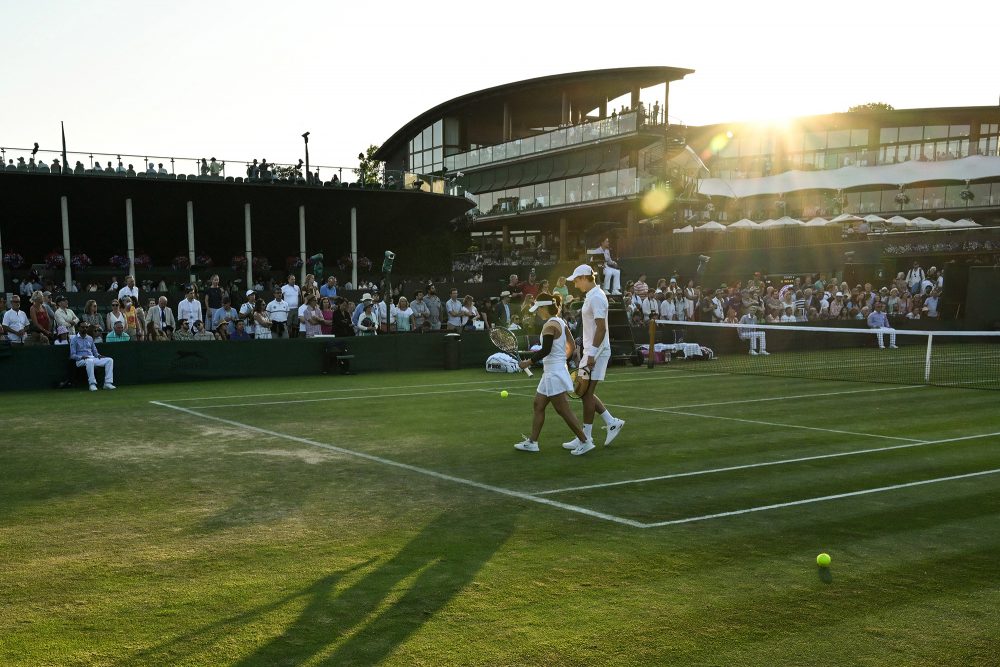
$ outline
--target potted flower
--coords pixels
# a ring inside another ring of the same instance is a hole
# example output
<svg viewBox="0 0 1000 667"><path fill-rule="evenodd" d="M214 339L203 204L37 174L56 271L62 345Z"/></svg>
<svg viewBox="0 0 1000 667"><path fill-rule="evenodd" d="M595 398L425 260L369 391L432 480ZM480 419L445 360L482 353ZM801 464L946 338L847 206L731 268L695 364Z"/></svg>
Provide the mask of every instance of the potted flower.
<svg viewBox="0 0 1000 667"><path fill-rule="evenodd" d="M84 253L79 253L71 256L71 267L77 270L86 269L92 265L92 260Z"/></svg>
<svg viewBox="0 0 1000 667"><path fill-rule="evenodd" d="M65 267L65 259L63 253L56 251L52 251L45 256L44 263L48 269L61 269Z"/></svg>
<svg viewBox="0 0 1000 667"><path fill-rule="evenodd" d="M116 254L109 258L108 262L112 267L120 269L127 269L129 266L129 260L127 256L120 254Z"/></svg>
<svg viewBox="0 0 1000 667"><path fill-rule="evenodd" d="M205 254L200 254L196 256L196 264L201 267L209 267L213 266L213 261L211 257Z"/></svg>
<svg viewBox="0 0 1000 667"><path fill-rule="evenodd" d="M231 259L231 267L233 271L243 271L246 267L246 259L245 255L241 254L236 254Z"/></svg>
<svg viewBox="0 0 1000 667"><path fill-rule="evenodd" d="M303 266L303 262L299 256L290 256L286 258L286 265L289 270L298 270Z"/></svg>
<svg viewBox="0 0 1000 667"><path fill-rule="evenodd" d="M187 270L190 266L190 262L188 256L176 256L172 261L172 268L175 270Z"/></svg>
<svg viewBox="0 0 1000 667"><path fill-rule="evenodd" d="M18 253L13 251L10 251L3 254L3 264L12 269L17 269L24 265L24 257Z"/></svg>
<svg viewBox="0 0 1000 667"><path fill-rule="evenodd" d="M152 258L147 254L141 251L134 257L134 267L137 269L145 269L143 270L151 269L153 266Z"/></svg>
<svg viewBox="0 0 1000 667"><path fill-rule="evenodd" d="M253 270L256 272L267 272L271 270L271 266L268 259L263 256L253 256Z"/></svg>

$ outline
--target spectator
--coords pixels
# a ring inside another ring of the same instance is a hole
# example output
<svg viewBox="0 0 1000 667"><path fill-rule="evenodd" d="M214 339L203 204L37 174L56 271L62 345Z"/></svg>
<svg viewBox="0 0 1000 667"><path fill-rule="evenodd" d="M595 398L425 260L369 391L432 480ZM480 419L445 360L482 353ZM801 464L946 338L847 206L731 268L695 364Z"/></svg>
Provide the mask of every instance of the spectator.
<svg viewBox="0 0 1000 667"><path fill-rule="evenodd" d="M414 299L410 306L413 313L412 329L418 331L422 328L423 324L428 321L430 311L424 299L424 292L419 290L415 294Z"/></svg>
<svg viewBox="0 0 1000 667"><path fill-rule="evenodd" d="M244 321L244 332L252 339L255 334L255 322L254 317L255 305L257 300L255 291L251 289L245 292L245 297L246 301L240 306L239 313L239 320Z"/></svg>
<svg viewBox="0 0 1000 667"><path fill-rule="evenodd" d="M251 337L246 330L244 320L240 319L237 319L234 324L234 329L233 334L229 336L229 340L238 341L251 340Z"/></svg>
<svg viewBox="0 0 1000 667"><path fill-rule="evenodd" d="M64 326L59 326L55 333L56 336L54 342L53 340L53 345L69 345L69 334L68 329Z"/></svg>
<svg viewBox="0 0 1000 667"><path fill-rule="evenodd" d="M610 247L610 239L606 237L602 241L600 245L600 250L604 257L604 266L602 270L604 277L604 291L614 295L621 294L621 285L620 270L618 264L613 260Z"/></svg>
<svg viewBox="0 0 1000 667"><path fill-rule="evenodd" d="M671 321L675 320L677 315L676 305L674 295L670 293L664 294L662 293L656 296L660 297L658 303L658 309L654 314L651 310L651 316L664 320Z"/></svg>
<svg viewBox="0 0 1000 667"><path fill-rule="evenodd" d="M906 282L912 295L922 293L920 287L926 277L925 271L921 268L919 261L914 261L912 267L908 272L906 276Z"/></svg>
<svg viewBox="0 0 1000 667"><path fill-rule="evenodd" d="M361 303L357 304L352 314L351 321L352 319L352 326L357 330L359 321L363 313L366 306L372 304L372 298L371 294L366 292L362 296Z"/></svg>
<svg viewBox="0 0 1000 667"><path fill-rule="evenodd" d="M185 299L179 302L178 308L176 314L178 322L183 319L188 322L190 331L190 326L193 322L203 320L202 303L196 299L196 290L193 286L187 290Z"/></svg>
<svg viewBox="0 0 1000 667"><path fill-rule="evenodd" d="M189 323L186 319L178 319L178 328L174 333L172 338L176 341L188 341L192 340L192 335Z"/></svg>
<svg viewBox="0 0 1000 667"><path fill-rule="evenodd" d="M305 338L310 338L322 334L322 326L324 319L315 294L309 294L301 312L302 328L303 334Z"/></svg>
<svg viewBox="0 0 1000 667"><path fill-rule="evenodd" d="M154 164L152 163L147 163L147 168L145 173L148 175L155 176L156 174L156 169Z"/></svg>
<svg viewBox="0 0 1000 667"><path fill-rule="evenodd" d="M169 173L165 168L163 164L164 163L159 163L158 166L158 174L161 175L169 175Z"/></svg>
<svg viewBox="0 0 1000 667"><path fill-rule="evenodd" d="M257 298L254 303L253 316L254 338L257 340L270 340L272 337L272 333L274 326L270 318L265 304L262 299ZM276 292L275 297L279 296L281 292Z"/></svg>
<svg viewBox="0 0 1000 667"><path fill-rule="evenodd" d="M406 297L400 296L397 305L393 307L392 320L394 330L400 332L410 332L412 329L413 312Z"/></svg>
<svg viewBox="0 0 1000 667"><path fill-rule="evenodd" d="M506 288L511 294L512 298L518 298L522 296L521 285L517 274L511 274L509 277L509 282Z"/></svg>
<svg viewBox="0 0 1000 667"><path fill-rule="evenodd" d="M44 303L44 297L41 292L35 291L32 296L32 304L29 310L30 323L29 328L32 334L35 334L35 342L42 344L48 344L53 336L54 326L54 315L49 313L48 309Z"/></svg>
<svg viewBox="0 0 1000 667"><path fill-rule="evenodd" d="M111 310L108 314L106 320L106 325L105 330L109 332L113 330L115 322L120 320L124 325L125 321L125 315L120 306L120 301L116 298L111 303Z"/></svg>
<svg viewBox="0 0 1000 667"><path fill-rule="evenodd" d="M352 322L352 312L351 305L345 298L339 298L336 304L337 308L333 316L333 332L335 336L341 337L354 336L355 332L354 326Z"/></svg>
<svg viewBox="0 0 1000 667"><path fill-rule="evenodd" d="M144 322L140 324L140 318L138 312L130 298L126 296L125 298L120 300L121 306L121 310L124 315L124 328L131 338L141 338L141 333L140 326L144 327Z"/></svg>
<svg viewBox="0 0 1000 667"><path fill-rule="evenodd" d="M838 319L843 317L847 310L843 292L838 291L835 294L834 300L830 304L828 312L830 319Z"/></svg>
<svg viewBox="0 0 1000 667"><path fill-rule="evenodd" d="M131 336L125 331L124 323L118 320L115 324L114 328L106 337L105 342L108 343L127 342L131 340Z"/></svg>
<svg viewBox="0 0 1000 667"><path fill-rule="evenodd" d="M120 175L124 175L126 174L126 170L123 165L123 164L120 158L118 161L118 165L116 169L116 173Z"/></svg>
<svg viewBox="0 0 1000 667"><path fill-rule="evenodd" d="M926 313L926 316L931 319L935 319L939 318L938 306L939 302L940 290L936 287L931 290L929 295L924 299L923 303L922 312Z"/></svg>
<svg viewBox="0 0 1000 667"><path fill-rule="evenodd" d="M561 296L563 300L563 306L564 308L574 299L569 293L568 287L566 285L566 278L563 276L559 276L555 287L552 292Z"/></svg>
<svg viewBox="0 0 1000 667"><path fill-rule="evenodd" d="M290 273L287 277L286 284L281 287L283 298L287 308L287 337L295 338L298 330L298 309L302 304L301 289L296 283L296 277Z"/></svg>
<svg viewBox="0 0 1000 667"><path fill-rule="evenodd" d="M535 281L535 274L533 269L529 274L527 281L519 285L519 291L525 296L530 295L534 297L539 293L540 286Z"/></svg>
<svg viewBox="0 0 1000 667"><path fill-rule="evenodd" d="M928 270L925 279L921 282L920 289L920 293L923 295L927 295L929 289L932 289L937 286L938 280L937 271L936 267L932 266Z"/></svg>
<svg viewBox="0 0 1000 667"><path fill-rule="evenodd" d="M332 275L327 277L325 284L320 289L320 296L332 299L337 297L337 279Z"/></svg>
<svg viewBox="0 0 1000 667"><path fill-rule="evenodd" d="M138 340L145 340L146 326L148 319L148 315L137 302L136 305L136 314L137 322L136 326L137 334L135 337ZM156 303L154 299L149 299L148 302L147 309L153 307Z"/></svg>
<svg viewBox="0 0 1000 667"><path fill-rule="evenodd" d="M202 157L200 165L200 176L204 177L209 175L210 171L209 170L209 166L206 159Z"/></svg>
<svg viewBox="0 0 1000 667"><path fill-rule="evenodd" d="M389 312L387 308L387 304L380 292L375 292L373 300L373 308L379 332L383 333L387 333L389 329Z"/></svg>
<svg viewBox="0 0 1000 667"><path fill-rule="evenodd" d="M220 279L216 273L211 276L209 286L205 288L203 298L205 319L210 322L214 321L215 311L222 307L225 291L220 285Z"/></svg>
<svg viewBox="0 0 1000 667"><path fill-rule="evenodd" d="M780 318L780 323L793 323L798 321L794 313L794 306L786 306L783 313Z"/></svg>
<svg viewBox="0 0 1000 667"><path fill-rule="evenodd" d="M95 300L91 299L85 303L83 314L81 318L81 323L86 323L90 328L91 334L97 344L102 342L105 329L104 319L98 312L98 307Z"/></svg>
<svg viewBox="0 0 1000 667"><path fill-rule="evenodd" d="M55 312L55 327L64 327L69 335L75 335L77 326L81 321L69 307L68 298L64 295L60 295L57 300L58 309Z"/></svg>
<svg viewBox="0 0 1000 667"><path fill-rule="evenodd" d="M216 336L211 332L206 330L202 321L196 319L191 328L191 338L196 341L212 341L216 340Z"/></svg>
<svg viewBox="0 0 1000 667"><path fill-rule="evenodd" d="M157 329L154 321L148 319L145 329L145 340L148 342L161 342L167 339L167 335L163 330Z"/></svg>
<svg viewBox="0 0 1000 667"><path fill-rule="evenodd" d="M745 341L749 341L749 351L750 355L762 355L767 356L770 354L766 350L766 333L755 326L758 324L757 318L760 312L758 306L752 306L748 311L739 321L740 326L738 330L740 338Z"/></svg>
<svg viewBox="0 0 1000 667"><path fill-rule="evenodd" d="M125 276L125 286L118 290L118 300L120 301L128 296L132 297L132 303L139 303L139 288L135 286L135 276ZM116 283L112 283L113 286Z"/></svg>
<svg viewBox="0 0 1000 667"><path fill-rule="evenodd" d="M267 315L271 323L271 330L273 337L280 338L289 338L288 328L290 327L289 316L290 309L288 304L284 299L284 293L282 288L276 287L273 293L274 297L272 301L267 304L266 309Z"/></svg>
<svg viewBox="0 0 1000 667"><path fill-rule="evenodd" d="M104 389L109 390L117 389L113 383L113 359L102 355L98 351L94 340L90 335L89 327L83 324L79 328L79 335L70 340L70 358L75 362L77 367L85 367L88 377L89 391L97 391L97 383L94 368L99 367L104 369Z"/></svg>
<svg viewBox="0 0 1000 667"><path fill-rule="evenodd" d="M235 332L235 323L239 318L239 313L232 307L230 297L226 294L222 299L221 307L216 309L212 317L212 321L211 326L212 330L217 332L221 326L225 327L227 337Z"/></svg>
<svg viewBox="0 0 1000 667"><path fill-rule="evenodd" d="M253 159L252 164L248 166L246 174L248 178L258 178L260 170L257 159Z"/></svg>
<svg viewBox="0 0 1000 667"><path fill-rule="evenodd" d="M373 310L373 305L371 300L366 300L359 306L363 309L358 318L357 328L359 336L372 336L377 335L377 324Z"/></svg>
<svg viewBox="0 0 1000 667"><path fill-rule="evenodd" d="M429 311L428 321L431 331L437 331L441 329L442 311L442 304L440 298L436 293L436 288L434 284L428 284L427 294L424 300Z"/></svg>
<svg viewBox="0 0 1000 667"><path fill-rule="evenodd" d="M58 159L53 159L51 167L51 171L53 174L57 174L61 173L62 169L61 165Z"/></svg>
<svg viewBox="0 0 1000 667"><path fill-rule="evenodd" d="M511 292L505 289L500 295L500 300L497 304L495 310L495 315L494 320L496 325L506 328L510 326L514 312L510 305Z"/></svg>
<svg viewBox="0 0 1000 667"><path fill-rule="evenodd" d="M476 327L475 322L482 319L480 314L474 303L474 299L471 295L467 295L463 300L460 310L460 315L462 320L461 329L474 330Z"/></svg>
<svg viewBox="0 0 1000 667"><path fill-rule="evenodd" d="M641 299L646 296L649 290L649 287L646 281L647 275L643 273L639 275L637 280L632 285L631 291Z"/></svg>
<svg viewBox="0 0 1000 667"><path fill-rule="evenodd" d="M132 164L129 164L126 172L126 176L129 177L135 177L136 173Z"/></svg>
<svg viewBox="0 0 1000 667"><path fill-rule="evenodd" d="M148 322L153 325L154 330L159 334L164 334L168 326L172 330L176 328L176 322L175 317L171 309L169 308L167 299L164 295L157 300L157 304L149 309L148 318Z"/></svg>
<svg viewBox="0 0 1000 667"><path fill-rule="evenodd" d="M9 342L15 344L20 344L37 342L41 342L39 339L40 334L31 332L29 316L20 310L21 297L18 295L11 296L11 305L9 310L5 311L2 322L3 331L6 335Z"/></svg>
<svg viewBox="0 0 1000 667"><path fill-rule="evenodd" d="M335 311L330 297L325 297L325 296L320 299L319 305L320 311L323 321L321 325L321 335L333 335L333 316Z"/></svg>
<svg viewBox="0 0 1000 667"><path fill-rule="evenodd" d="M447 324L448 326L448 331L455 332L459 331L463 325L462 302L458 297L458 290L454 288L450 292L450 297L445 305L448 316Z"/></svg>

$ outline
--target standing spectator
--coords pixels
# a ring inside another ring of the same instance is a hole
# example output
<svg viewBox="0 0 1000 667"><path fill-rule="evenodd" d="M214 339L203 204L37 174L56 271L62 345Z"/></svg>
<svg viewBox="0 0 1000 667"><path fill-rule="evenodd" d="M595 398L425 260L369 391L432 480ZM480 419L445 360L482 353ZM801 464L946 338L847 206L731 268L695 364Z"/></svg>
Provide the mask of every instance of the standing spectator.
<svg viewBox="0 0 1000 667"><path fill-rule="evenodd" d="M248 178L257 178L259 174L259 168L257 159L253 159L252 164L248 166L246 174Z"/></svg>
<svg viewBox="0 0 1000 667"><path fill-rule="evenodd" d="M570 296L568 288L566 284L566 278L563 276L559 276L555 287L553 290L553 294L559 294L562 298L562 302L564 307L568 305L572 301L572 297Z"/></svg>
<svg viewBox="0 0 1000 667"><path fill-rule="evenodd" d="M339 298L336 304L337 308L333 316L333 332L335 336L341 337L354 336L355 332L354 326L352 322L352 313L349 302L343 298Z"/></svg>
<svg viewBox="0 0 1000 667"><path fill-rule="evenodd" d="M939 304L940 289L935 286L924 300L922 309L928 318L935 319L939 318L938 304Z"/></svg>
<svg viewBox="0 0 1000 667"><path fill-rule="evenodd" d="M274 297L272 301L267 304L266 309L268 317L272 324L271 329L274 338L289 338L288 328L290 327L289 317L290 307L284 299L284 293L282 288L275 288L273 293Z"/></svg>
<svg viewBox="0 0 1000 667"><path fill-rule="evenodd" d="M480 313L474 304L474 299L471 295L467 295L463 300L460 310L462 321L461 329L473 330L476 329L475 322L482 319Z"/></svg>
<svg viewBox="0 0 1000 667"><path fill-rule="evenodd" d="M98 307L95 300L91 299L86 302L83 313L81 317L81 323L86 323L90 328L91 334L97 343L103 342L102 341L105 330L104 318L98 312Z"/></svg>
<svg viewBox="0 0 1000 667"><path fill-rule="evenodd" d="M203 320L202 304L196 298L196 292L194 287L190 287L187 291L185 299L179 302L176 316L178 320L187 320L189 327L189 331L191 325L196 321Z"/></svg>
<svg viewBox="0 0 1000 667"><path fill-rule="evenodd" d="M454 288L450 291L450 297L445 306L447 311L448 317L447 323L448 327L448 331L455 332L459 331L462 327L463 323L462 310L462 301L458 299L458 290Z"/></svg>
<svg viewBox="0 0 1000 667"><path fill-rule="evenodd" d="M908 272L906 276L906 282L909 288L910 294L921 294L921 285L927 276L921 267L919 261L914 261L913 266Z"/></svg>
<svg viewBox="0 0 1000 667"><path fill-rule="evenodd" d="M264 302L261 298L255 299L253 314L254 338L257 340L270 340L272 337L272 332L273 324L270 318ZM275 294L276 299L281 292Z"/></svg>
<svg viewBox="0 0 1000 667"><path fill-rule="evenodd" d="M352 325L357 331L358 323L366 306L372 304L372 298L371 294L366 292L362 296L361 302L355 308L351 317Z"/></svg>
<svg viewBox="0 0 1000 667"><path fill-rule="evenodd" d="M57 299L58 308L55 312L55 327L64 327L69 335L75 335L77 326L81 321L69 307L68 298L64 295L60 295Z"/></svg>
<svg viewBox="0 0 1000 667"><path fill-rule="evenodd" d="M302 302L301 297L301 288L297 285L295 276L290 274L287 278L286 284L281 287L283 298L288 310L287 319L287 337L296 338L298 327L298 309Z"/></svg>
<svg viewBox="0 0 1000 667"><path fill-rule="evenodd" d="M220 279L216 273L211 276L209 286L205 288L203 298L205 319L210 322L214 321L215 311L222 307L225 292L220 285Z"/></svg>
<svg viewBox="0 0 1000 667"><path fill-rule="evenodd" d="M323 316L318 304L317 295L310 293L301 311L303 327L303 333L305 338L310 338L322 334L322 327L324 320Z"/></svg>
<svg viewBox="0 0 1000 667"><path fill-rule="evenodd" d="M144 327L144 322L140 324L140 319L139 314L131 298L127 296L120 300L122 313L124 314L124 328L131 338L141 338L141 331L140 327Z"/></svg>
<svg viewBox="0 0 1000 667"><path fill-rule="evenodd" d="M206 159L202 158L200 166L200 176L209 176L209 167Z"/></svg>
<svg viewBox="0 0 1000 667"><path fill-rule="evenodd" d="M367 300L360 304L362 311L358 319L357 327L359 336L372 336L377 335L377 324L371 300Z"/></svg>
<svg viewBox="0 0 1000 667"><path fill-rule="evenodd" d="M135 276L125 276L125 286L118 290L118 300L120 301L128 296L132 297L132 303L139 303L139 288L135 286ZM112 283L112 288L113 288L116 283Z"/></svg>
<svg viewBox="0 0 1000 667"><path fill-rule="evenodd" d="M320 289L320 297L327 297L333 299L337 297L337 280L333 275L329 275L324 285Z"/></svg>
<svg viewBox="0 0 1000 667"><path fill-rule="evenodd" d="M505 289L500 295L500 299L495 309L495 316L494 320L495 324L501 327L509 328L511 322L511 318L514 313L510 305L510 299L511 293Z"/></svg>
<svg viewBox="0 0 1000 667"><path fill-rule="evenodd" d="M166 296L160 296L156 304L149 309L148 320L158 334L164 334L168 329L172 330L176 329L176 321L173 311L169 308Z"/></svg>
<svg viewBox="0 0 1000 667"><path fill-rule="evenodd" d="M254 316L255 306L257 300L255 291L251 289L245 292L246 301L241 306L239 310L239 319L243 321L245 325L244 329L248 336L253 338L256 332Z"/></svg>
<svg viewBox="0 0 1000 667"><path fill-rule="evenodd" d="M387 303L380 292L375 292L373 302L373 311L375 315L379 332L383 333L387 333L389 329L389 311L387 307Z"/></svg>
<svg viewBox="0 0 1000 667"><path fill-rule="evenodd" d="M13 344L22 344L28 342L39 342L39 334L30 332L30 321L28 317L24 312L20 310L21 297L18 295L13 295L11 299L11 306L9 310L5 311L2 322L3 331L6 335L9 342Z"/></svg>
<svg viewBox="0 0 1000 667"><path fill-rule="evenodd" d="M441 329L442 311L442 304L440 298L436 293L436 288L434 284L428 284L427 295L424 299L429 311L428 322L432 331L437 331Z"/></svg>
<svg viewBox="0 0 1000 667"><path fill-rule="evenodd" d="M87 372L90 391L97 391L97 383L94 368L99 367L104 369L104 389L109 390L117 389L113 383L113 359L103 356L98 352L94 339L90 336L89 327L84 325L80 327L80 334L70 340L70 358L75 362L77 367L85 367Z"/></svg>
<svg viewBox="0 0 1000 667"><path fill-rule="evenodd" d="M521 284L517 274L511 274L509 277L509 282L506 288L510 292L512 297L515 298L523 296L521 289Z"/></svg>
<svg viewBox="0 0 1000 667"><path fill-rule="evenodd" d="M527 281L519 285L519 291L526 296L528 295L535 296L539 293L540 286L535 281L535 274L534 270L530 270Z"/></svg>
<svg viewBox="0 0 1000 667"><path fill-rule="evenodd" d="M330 297L325 297L325 296L320 299L320 303L319 307L323 322L321 325L321 331L322 335L333 335L333 322L334 308Z"/></svg>
<svg viewBox="0 0 1000 667"><path fill-rule="evenodd" d="M411 310L413 311L412 328L417 331L420 331L425 321L428 321L430 311L424 299L424 295L423 291L418 290L415 294L414 300L410 305Z"/></svg>
<svg viewBox="0 0 1000 667"><path fill-rule="evenodd" d="M211 330L218 332L221 326L225 326L227 336L232 335L235 331L235 322L239 319L239 315L235 308L232 307L230 297L227 295L222 297L221 307L215 310L212 317Z"/></svg>
<svg viewBox="0 0 1000 667"><path fill-rule="evenodd" d="M411 324L413 319L413 312L406 297L400 296L397 305L393 307L392 319L394 330L400 332L409 332L412 328Z"/></svg>

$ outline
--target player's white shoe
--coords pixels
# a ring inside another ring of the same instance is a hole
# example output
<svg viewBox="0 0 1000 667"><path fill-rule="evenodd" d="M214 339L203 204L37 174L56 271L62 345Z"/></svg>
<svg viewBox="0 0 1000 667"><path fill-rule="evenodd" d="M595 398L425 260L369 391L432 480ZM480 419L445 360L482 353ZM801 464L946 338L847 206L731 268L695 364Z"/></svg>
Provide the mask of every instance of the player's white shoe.
<svg viewBox="0 0 1000 667"><path fill-rule="evenodd" d="M562 448L569 450L574 450L582 444L579 438L575 438L571 441L562 444Z"/></svg>
<svg viewBox="0 0 1000 667"><path fill-rule="evenodd" d="M572 455L577 456L583 455L595 448L595 446L592 439L588 439L586 442L582 443L574 449L571 453Z"/></svg>
<svg viewBox="0 0 1000 667"><path fill-rule="evenodd" d="M523 441L518 443L514 445L515 449L522 451L531 452L539 452L539 447L537 442L534 442L529 439L525 437Z"/></svg>
<svg viewBox="0 0 1000 667"><path fill-rule="evenodd" d="M758 354L755 350L751 349L749 352L750 355L755 356Z"/></svg>
<svg viewBox="0 0 1000 667"><path fill-rule="evenodd" d="M612 424L604 427L607 432L606 439L604 445L607 446L617 437L625 423L625 421L616 417Z"/></svg>
<svg viewBox="0 0 1000 667"><path fill-rule="evenodd" d="M761 350L758 354L765 356L769 356L770 353L765 350Z"/></svg>

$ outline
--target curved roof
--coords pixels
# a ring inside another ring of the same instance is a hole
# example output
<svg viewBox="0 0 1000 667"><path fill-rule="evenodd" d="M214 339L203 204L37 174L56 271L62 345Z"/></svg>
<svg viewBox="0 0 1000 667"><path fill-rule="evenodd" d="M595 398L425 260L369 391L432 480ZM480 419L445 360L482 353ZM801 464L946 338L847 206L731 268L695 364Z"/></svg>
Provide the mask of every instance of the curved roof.
<svg viewBox="0 0 1000 667"><path fill-rule="evenodd" d="M504 84L470 93L454 98L425 111L400 128L383 143L374 157L381 160L386 159L418 132L442 117L463 113L485 112L492 110L495 114L497 101L537 103L539 89L553 89L566 92L574 102L575 107L595 108L604 99L613 99L630 91L634 86L645 87L682 78L695 70L658 66L592 70L552 75Z"/></svg>

